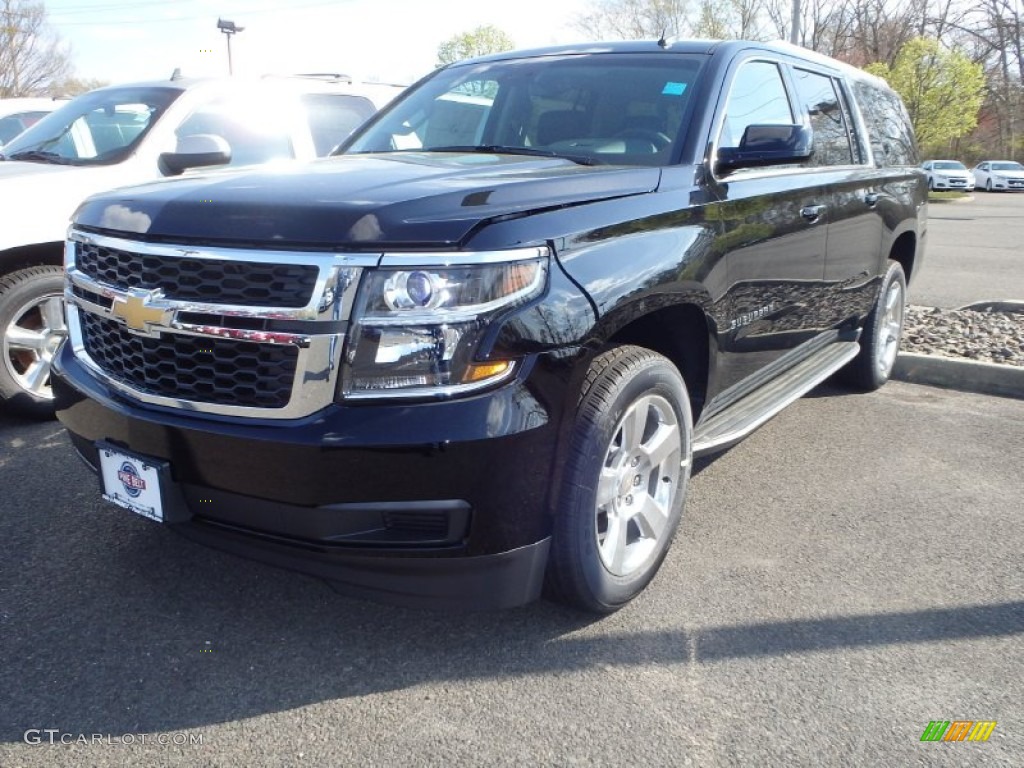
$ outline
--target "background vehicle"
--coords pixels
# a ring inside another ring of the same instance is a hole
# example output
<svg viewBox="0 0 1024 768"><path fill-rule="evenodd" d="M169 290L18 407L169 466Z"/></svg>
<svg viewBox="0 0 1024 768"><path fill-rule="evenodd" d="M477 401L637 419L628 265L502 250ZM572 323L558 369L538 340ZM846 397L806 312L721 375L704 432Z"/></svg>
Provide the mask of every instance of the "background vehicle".
<svg viewBox="0 0 1024 768"><path fill-rule="evenodd" d="M343 76L320 75L255 79L175 80L102 88L78 97L42 119L5 146L0 155L0 213L0 327L2 351L0 358L0 401L25 414L44 416L53 412L49 376L53 350L65 333L60 311L62 243L71 214L84 198L98 191L210 166L233 167L295 158L308 160L328 153L401 89L394 86L354 84Z"/></svg>
<svg viewBox="0 0 1024 768"><path fill-rule="evenodd" d="M43 117L67 103L67 99L39 98L14 98L10 99L0 99L0 151L3 146Z"/></svg>
<svg viewBox="0 0 1024 768"><path fill-rule="evenodd" d="M478 607L516 605L547 594L588 611L611 612L635 597L656 574L680 523L693 457L724 450L835 372L863 391L887 381L899 347L908 277L922 267L927 216L926 181L903 102L881 79L794 46L736 41L633 42L501 54L437 70L351 136L333 157L297 166L287 175L259 169L112 191L90 198L77 210L65 254L70 335L55 364L58 413L81 457L101 476L106 499L217 546L333 578L356 592L402 601Z"/></svg>
<svg viewBox="0 0 1024 768"><path fill-rule="evenodd" d="M972 172L968 170L964 164L954 160L929 160L921 165L928 173L928 186L930 190L963 190L970 191L975 188L975 178Z"/></svg>
<svg viewBox="0 0 1024 768"><path fill-rule="evenodd" d="M990 192L995 191L1024 190L1024 164L1014 161L985 160L977 164L973 170L977 187Z"/></svg>

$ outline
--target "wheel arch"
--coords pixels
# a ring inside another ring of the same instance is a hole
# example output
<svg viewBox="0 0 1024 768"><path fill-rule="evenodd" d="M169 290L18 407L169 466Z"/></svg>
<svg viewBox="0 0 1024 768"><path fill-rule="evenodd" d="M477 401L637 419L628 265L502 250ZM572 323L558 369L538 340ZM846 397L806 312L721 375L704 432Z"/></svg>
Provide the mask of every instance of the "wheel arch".
<svg viewBox="0 0 1024 768"><path fill-rule="evenodd" d="M906 280L909 286L916 264L918 241L916 234L908 230L899 235L894 241L889 251L888 258L897 262L902 266Z"/></svg>
<svg viewBox="0 0 1024 768"><path fill-rule="evenodd" d="M63 242L49 242L15 247L0 251L0 275L9 273L32 266L50 265L55 266L63 266L64 246Z"/></svg>
<svg viewBox="0 0 1024 768"><path fill-rule="evenodd" d="M612 345L629 344L647 348L664 356L677 367L687 386L694 424L698 420L707 398L712 365L712 326L704 304L694 298L645 312L621 311L601 322L596 330L601 331L597 344L595 354Z"/></svg>

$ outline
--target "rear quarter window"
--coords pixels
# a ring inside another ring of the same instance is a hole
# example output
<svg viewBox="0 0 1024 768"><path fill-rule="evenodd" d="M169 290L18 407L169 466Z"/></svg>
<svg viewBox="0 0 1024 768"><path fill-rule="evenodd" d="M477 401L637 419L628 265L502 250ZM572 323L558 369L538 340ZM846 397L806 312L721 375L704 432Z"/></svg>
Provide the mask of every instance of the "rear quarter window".
<svg viewBox="0 0 1024 768"><path fill-rule="evenodd" d="M903 104L898 95L891 91L863 81L856 81L853 86L858 104L869 134L869 139L876 165L881 166L897 166L918 165L920 161L909 117Z"/></svg>

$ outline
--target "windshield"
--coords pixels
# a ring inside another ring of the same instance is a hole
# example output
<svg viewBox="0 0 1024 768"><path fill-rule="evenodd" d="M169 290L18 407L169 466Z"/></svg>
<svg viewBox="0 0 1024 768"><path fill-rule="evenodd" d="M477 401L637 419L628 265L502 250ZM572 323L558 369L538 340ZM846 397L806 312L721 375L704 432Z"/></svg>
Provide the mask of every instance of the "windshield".
<svg viewBox="0 0 1024 768"><path fill-rule="evenodd" d="M1008 161L1006 162L993 162L991 166L992 170L1003 171L1017 171L1024 170L1024 166L1017 162Z"/></svg>
<svg viewBox="0 0 1024 768"><path fill-rule="evenodd" d="M183 92L177 88L151 87L129 87L94 91L76 98L60 109L43 118L3 148L3 158L8 159L78 165L105 165L120 162L128 156L166 109Z"/></svg>
<svg viewBox="0 0 1024 768"><path fill-rule="evenodd" d="M933 167L937 170L966 170L966 167L962 163L955 161L935 161Z"/></svg>
<svg viewBox="0 0 1024 768"><path fill-rule="evenodd" d="M404 97L340 150L343 154L406 151L468 151L564 156L577 162L653 166L666 164L680 135L690 97L704 57L679 54L645 55L623 54L596 54L544 57L457 66L442 70Z"/></svg>

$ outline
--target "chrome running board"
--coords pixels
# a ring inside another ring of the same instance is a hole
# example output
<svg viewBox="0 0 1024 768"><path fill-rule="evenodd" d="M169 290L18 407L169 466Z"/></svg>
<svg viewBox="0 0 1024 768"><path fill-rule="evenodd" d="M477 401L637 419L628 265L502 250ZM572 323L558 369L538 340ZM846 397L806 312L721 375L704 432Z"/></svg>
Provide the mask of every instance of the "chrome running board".
<svg viewBox="0 0 1024 768"><path fill-rule="evenodd" d="M789 368L766 384L707 419L699 422L695 431L693 452L696 457L729 447L762 425L779 412L822 382L856 356L861 349L857 341L844 341L830 344L823 348L819 352Z"/></svg>

